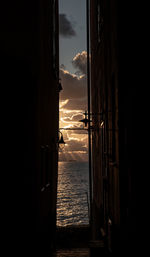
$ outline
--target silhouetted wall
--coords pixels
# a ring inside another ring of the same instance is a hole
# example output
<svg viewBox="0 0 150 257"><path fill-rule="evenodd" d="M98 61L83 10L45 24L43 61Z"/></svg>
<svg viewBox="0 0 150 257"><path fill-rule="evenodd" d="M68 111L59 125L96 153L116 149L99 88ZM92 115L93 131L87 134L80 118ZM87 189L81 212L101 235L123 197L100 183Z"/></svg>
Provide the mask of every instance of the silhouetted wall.
<svg viewBox="0 0 150 257"><path fill-rule="evenodd" d="M1 4L1 56L0 60L1 64L1 109L2 113L1 118L1 130L2 142L1 146L3 167L1 184L4 207L2 206L4 231L4 237L6 243L5 252L11 248L11 252L22 256L30 253L43 252L53 246L55 236L56 212L57 161L58 115L59 92L58 87L59 78L58 75L59 70L58 59L59 61L58 48L58 1L46 1L24 0L22 1L6 1Z"/></svg>
<svg viewBox="0 0 150 257"><path fill-rule="evenodd" d="M138 107L138 101L135 97L135 76L137 64L137 60L133 46L136 42L137 38L136 26L133 35L134 19L132 16L133 6L127 5L123 6L117 0L107 1L96 0L91 2L91 66L92 100L93 123L93 191L94 197L93 204L94 222L93 226L95 239L100 237L101 233L101 228L103 228L106 234L108 247L110 251L119 251L123 249L127 254L130 248L131 253L135 251L136 238L136 210L136 179L137 163L136 158L138 150L136 129L138 121L136 110Z"/></svg>

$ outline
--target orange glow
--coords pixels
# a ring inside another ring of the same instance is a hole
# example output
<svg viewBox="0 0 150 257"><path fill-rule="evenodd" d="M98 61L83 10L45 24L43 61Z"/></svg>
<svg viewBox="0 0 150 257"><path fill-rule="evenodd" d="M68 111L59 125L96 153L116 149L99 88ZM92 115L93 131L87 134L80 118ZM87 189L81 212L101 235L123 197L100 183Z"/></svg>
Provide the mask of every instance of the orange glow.
<svg viewBox="0 0 150 257"><path fill-rule="evenodd" d="M74 160L83 161L87 161L88 157L88 145L87 132L84 131L83 125L82 123L78 121L79 119L84 117L83 113L85 112L82 110L71 110L65 109L65 105L67 104L69 100L67 98L66 100L60 101L59 117L59 127L62 128L66 128L61 132L63 133L64 141L66 142L65 146L62 151L59 152L59 160L61 161ZM80 131L76 130L67 130L67 128L71 129L72 128L83 128L83 132L81 129Z"/></svg>

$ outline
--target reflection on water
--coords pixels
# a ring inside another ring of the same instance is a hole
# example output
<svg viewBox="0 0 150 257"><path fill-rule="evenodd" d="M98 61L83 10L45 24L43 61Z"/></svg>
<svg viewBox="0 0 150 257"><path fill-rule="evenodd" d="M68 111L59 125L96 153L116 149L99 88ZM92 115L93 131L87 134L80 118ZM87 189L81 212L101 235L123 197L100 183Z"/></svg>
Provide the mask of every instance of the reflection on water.
<svg viewBox="0 0 150 257"><path fill-rule="evenodd" d="M88 163L86 162L59 162L58 171L58 178L57 201L57 226L61 226L85 224L89 224L88 211L89 184L88 169Z"/></svg>

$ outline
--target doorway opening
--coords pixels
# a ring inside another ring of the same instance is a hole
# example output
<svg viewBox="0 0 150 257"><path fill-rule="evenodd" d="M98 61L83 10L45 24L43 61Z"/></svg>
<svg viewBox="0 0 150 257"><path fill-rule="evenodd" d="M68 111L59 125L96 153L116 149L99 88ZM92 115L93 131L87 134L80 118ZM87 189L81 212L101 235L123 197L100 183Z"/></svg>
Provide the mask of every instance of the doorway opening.
<svg viewBox="0 0 150 257"><path fill-rule="evenodd" d="M64 227L69 226L84 225L88 226L90 221L90 178L89 174L90 170L89 159L91 158L89 144L90 140L89 135L89 119L90 112L89 107L88 82L89 48L87 37L87 16L87 7L86 5L88 1L84 0L80 1L68 0L59 0L59 57L60 69L59 74L61 86L59 105L59 132L62 137L63 135L63 144L59 144L58 180L57 192L56 221L57 227Z"/></svg>

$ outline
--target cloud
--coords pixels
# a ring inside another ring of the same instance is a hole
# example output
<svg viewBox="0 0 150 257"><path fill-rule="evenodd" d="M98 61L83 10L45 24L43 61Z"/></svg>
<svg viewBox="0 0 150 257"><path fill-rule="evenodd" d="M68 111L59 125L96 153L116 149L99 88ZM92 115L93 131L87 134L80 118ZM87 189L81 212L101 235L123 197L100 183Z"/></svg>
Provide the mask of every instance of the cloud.
<svg viewBox="0 0 150 257"><path fill-rule="evenodd" d="M78 138L73 137L71 138L67 141L66 140L66 145L64 151L67 152L71 152L69 151L73 152L82 151L87 152L88 148L87 147L87 138L83 138L82 141L80 137L80 139Z"/></svg>
<svg viewBox="0 0 150 257"><path fill-rule="evenodd" d="M75 75L70 73L66 70L60 69L60 73L59 74L61 81L61 82L63 89L60 96L61 100L62 100L70 99L68 100L76 99L80 99L85 97L87 91L86 84L87 81L86 76L81 76L79 77Z"/></svg>
<svg viewBox="0 0 150 257"><path fill-rule="evenodd" d="M66 154L69 151L73 151L71 152L78 151L83 151L88 152L88 133L87 131L83 129L84 130L70 130L72 131L65 130L61 130L63 134L63 137L66 144L63 150Z"/></svg>
<svg viewBox="0 0 150 257"><path fill-rule="evenodd" d="M67 114L67 117L64 117L63 120L65 122L73 123L71 122L76 123L80 120L83 119L84 115L83 117L83 114L73 114L70 118Z"/></svg>
<svg viewBox="0 0 150 257"><path fill-rule="evenodd" d="M78 110L85 111L87 108L87 99L85 96L84 98L78 99L72 99L67 101L66 104L64 104L63 108L65 109L74 110Z"/></svg>
<svg viewBox="0 0 150 257"><path fill-rule="evenodd" d="M88 134L87 130L84 130L84 124L78 120L83 119L83 113L87 108L87 88L86 67L87 55L86 51L81 52L83 53L78 53L73 59L72 64L77 70L77 74L72 74L67 71L63 65L61 65L59 75L63 89L60 93L60 128L66 128L62 130L62 131L66 144L62 151L63 152L59 152L59 160L66 160L74 159L80 161L88 161ZM73 130L69 130L72 128L82 128L82 130Z"/></svg>
<svg viewBox="0 0 150 257"><path fill-rule="evenodd" d="M66 68L64 64L62 64L61 63L60 68L65 70Z"/></svg>
<svg viewBox="0 0 150 257"><path fill-rule="evenodd" d="M59 106L60 109L64 107L62 106L65 106L68 102L70 100L67 99L63 101L60 101Z"/></svg>
<svg viewBox="0 0 150 257"><path fill-rule="evenodd" d="M66 129L62 130L66 138L66 133L68 134L67 138L73 135L73 138L75 134L87 134L87 130L84 129L84 125L80 120L84 118L84 115L82 111L80 112L79 112L75 110L71 110L73 111L69 113L65 111L67 110L65 109L61 109L60 112L60 128L64 128Z"/></svg>
<svg viewBox="0 0 150 257"><path fill-rule="evenodd" d="M77 138L75 134L71 136L73 137L68 136L70 138L65 140L66 144L62 151L59 152L59 160L62 161L67 161L73 159L73 160L82 161L88 161L88 139L87 135L83 135Z"/></svg>
<svg viewBox="0 0 150 257"><path fill-rule="evenodd" d="M77 35L76 34L76 33L71 22L69 21L66 15L67 14L59 14L59 32L61 36L69 38Z"/></svg>
<svg viewBox="0 0 150 257"><path fill-rule="evenodd" d="M88 154L84 152L80 151L81 152L77 151L79 152L69 152L66 154L62 151L63 152L59 152L59 159L60 163L62 161L67 161L74 160L78 162L88 162Z"/></svg>
<svg viewBox="0 0 150 257"><path fill-rule="evenodd" d="M87 135L88 131L84 129L82 130L76 130L72 131L73 132L69 134L74 137L76 135ZM83 126L82 125L82 127L83 127Z"/></svg>
<svg viewBox="0 0 150 257"><path fill-rule="evenodd" d="M71 117L70 117L66 115L66 118L65 116L61 118L61 122L62 122L65 124L63 125L68 127L69 124L69 127L79 128L83 128L83 126L82 122L79 121L85 117L81 114L82 115L74 115Z"/></svg>
<svg viewBox="0 0 150 257"><path fill-rule="evenodd" d="M69 117L65 117L61 119L63 120L62 121L66 123L69 123L69 125L72 121L73 120Z"/></svg>
<svg viewBox="0 0 150 257"><path fill-rule="evenodd" d="M81 51L83 52L79 53L73 58L72 63L73 67L78 69L76 73L77 74L86 74L87 72L87 52L85 51Z"/></svg>
<svg viewBox="0 0 150 257"><path fill-rule="evenodd" d="M62 161L68 161L72 159L78 161L88 161L88 135L87 131L82 130L82 131L74 131L76 130L70 131L66 130L62 130L63 135L65 143L66 143L63 149L59 151L59 160ZM79 134L80 132L81 132L81 134Z"/></svg>
<svg viewBox="0 0 150 257"><path fill-rule="evenodd" d="M82 114L74 114L72 117L72 121L78 121L82 119L83 119L84 115Z"/></svg>

